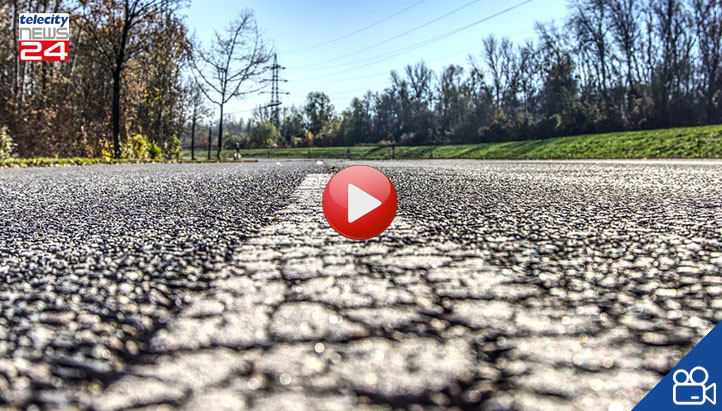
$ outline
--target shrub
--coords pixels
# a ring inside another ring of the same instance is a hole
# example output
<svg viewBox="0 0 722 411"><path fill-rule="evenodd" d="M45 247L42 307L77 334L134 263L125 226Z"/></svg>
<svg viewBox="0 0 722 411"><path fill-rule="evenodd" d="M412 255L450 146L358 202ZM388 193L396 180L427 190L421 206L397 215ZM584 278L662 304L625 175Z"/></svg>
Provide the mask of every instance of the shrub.
<svg viewBox="0 0 722 411"><path fill-rule="evenodd" d="M139 133L132 136L123 144L122 149L122 156L127 159L133 160L137 160L141 161L147 159L149 152L148 142L147 137Z"/></svg>
<svg viewBox="0 0 722 411"><path fill-rule="evenodd" d="M148 154L151 160L155 160L159 158L161 156L162 152L160 147L154 142L150 142L148 146Z"/></svg>
<svg viewBox="0 0 722 411"><path fill-rule="evenodd" d="M275 142L279 140L280 134L274 125L269 122L262 122L255 125L251 131L250 136L250 142L254 147L275 146Z"/></svg>
<svg viewBox="0 0 722 411"><path fill-rule="evenodd" d="M102 158L107 162L111 161L113 157L113 148L111 143L107 140L101 140L100 142L101 154Z"/></svg>
<svg viewBox="0 0 722 411"><path fill-rule="evenodd" d="M5 160L9 159L12 155L15 147L14 143L8 132L7 126L0 127L0 160Z"/></svg>
<svg viewBox="0 0 722 411"><path fill-rule="evenodd" d="M167 160L173 160L180 161L181 145L179 138L175 135L173 135L170 140L164 143L164 155Z"/></svg>
<svg viewBox="0 0 722 411"><path fill-rule="evenodd" d="M336 145L336 138L340 133L340 120L335 118L324 123L320 132L314 137L314 141L316 145L321 146L326 146L328 147Z"/></svg>
<svg viewBox="0 0 722 411"><path fill-rule="evenodd" d="M241 148L247 148L248 144L248 140L246 136L242 134L231 134L233 135L224 136L223 143L225 149L235 150L237 146Z"/></svg>

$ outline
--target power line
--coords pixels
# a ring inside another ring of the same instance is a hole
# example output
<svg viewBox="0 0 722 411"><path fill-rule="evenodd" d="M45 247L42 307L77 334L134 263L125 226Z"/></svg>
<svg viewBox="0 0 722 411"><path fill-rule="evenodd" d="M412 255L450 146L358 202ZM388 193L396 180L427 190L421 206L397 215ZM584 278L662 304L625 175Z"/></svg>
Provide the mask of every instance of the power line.
<svg viewBox="0 0 722 411"><path fill-rule="evenodd" d="M320 83L324 84L331 83L339 83L355 81L379 76L389 74L391 70L385 70L370 74L348 78L335 79L331 80L327 80L327 77L331 77L334 75L325 75L322 77L314 77L303 79L296 79L295 82L312 83ZM435 62L450 57L477 51L477 49L470 50L467 46L463 49L459 49L458 51L428 60L425 62ZM532 28L511 34L509 38L513 39L530 32L534 31L536 29ZM383 54L376 57L382 57L389 54L393 54L397 51ZM363 59L359 61L364 63L368 59ZM342 73L336 73L339 74L345 74L346 70ZM337 64L332 67L339 67ZM340 66L345 66L349 64L344 64Z"/></svg>
<svg viewBox="0 0 722 411"><path fill-rule="evenodd" d="M347 54L323 61L296 67L296 69L315 66L343 59L374 48L392 41L427 26L462 10L481 0L471 0L471 1L451 11L406 31L386 39L380 42L371 45L351 53Z"/></svg>
<svg viewBox="0 0 722 411"><path fill-rule="evenodd" d="M400 52L416 45L412 45L410 46L405 46L398 49L393 50L371 57L369 57L349 62L330 65L325 66L324 68L329 69L345 67L358 65L359 64L363 64L372 60L383 59L384 57L397 55ZM318 68L315 68L313 70L317 72ZM415 44L420 44L419 42ZM305 68L301 70L306 70Z"/></svg>
<svg viewBox="0 0 722 411"><path fill-rule="evenodd" d="M223 115L238 114L243 113L252 112L256 110L255 108L251 109L241 110L230 112L223 113L225 114Z"/></svg>
<svg viewBox="0 0 722 411"><path fill-rule="evenodd" d="M373 57L374 60L368 63L354 68L341 71L314 78L300 81L309 82L327 78L357 70L389 59L451 36L510 12L535 0L526 0L498 12L466 25L437 36L431 38L396 50ZM348 90L329 94L337 97L346 94L353 93L359 91L364 91L379 87L389 83L352 90ZM361 79L373 77L389 72L387 71L365 75L347 79L334 80L333 82L348 82ZM434 61L467 52L462 50L443 56L435 58L429 61ZM248 112L254 111L256 109L250 109L233 112L228 114ZM532 30L526 30L515 34L514 36L526 33ZM360 61L367 61L367 59Z"/></svg>
<svg viewBox="0 0 722 411"><path fill-rule="evenodd" d="M390 72L387 70L382 71L371 74L349 78L345 78L333 80L326 80L319 77L314 77L309 80L293 80L297 82L310 83L324 83L322 84L331 83L338 83L347 82L364 79L375 77L382 75L388 74Z"/></svg>
<svg viewBox="0 0 722 411"><path fill-rule="evenodd" d="M310 50L324 46L347 38L364 31L375 26L391 19L421 4L427 0L421 0L393 14L372 23L366 26L331 40L319 43L315 45L304 48L291 51L285 54L291 54Z"/></svg>
<svg viewBox="0 0 722 411"><path fill-rule="evenodd" d="M390 74L390 69L381 71L366 75L349 78L345 78L332 80L325 80L324 77L332 77L333 75L324 76L323 78L319 77L315 77L307 80L303 79L294 81L298 82L309 83L318 83L322 84L335 83L345 83L370 78L377 77L382 75L386 75ZM426 62L431 62L438 61L443 59L461 54L469 53L468 48L431 59ZM347 72L345 72L335 74L343 74Z"/></svg>
<svg viewBox="0 0 722 411"><path fill-rule="evenodd" d="M511 11L535 0L526 0L515 5L469 24L443 34L396 50L390 53L387 53L374 57L376 59L370 62L353 68L348 69L325 75L324 77L328 77L361 69L398 56L448 37L468 29L488 21Z"/></svg>
<svg viewBox="0 0 722 411"><path fill-rule="evenodd" d="M360 91L370 91L371 89L375 89L381 87L386 86L390 83L386 82L385 83L372 86L369 86L351 90L347 90L338 92L328 93L329 96L341 96L353 93L356 93Z"/></svg>

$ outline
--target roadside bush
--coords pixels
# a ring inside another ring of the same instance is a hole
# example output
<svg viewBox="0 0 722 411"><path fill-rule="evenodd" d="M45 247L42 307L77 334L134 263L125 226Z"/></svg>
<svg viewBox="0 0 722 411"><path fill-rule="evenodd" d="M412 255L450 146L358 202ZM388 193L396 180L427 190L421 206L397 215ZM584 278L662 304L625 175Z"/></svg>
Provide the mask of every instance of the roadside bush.
<svg viewBox="0 0 722 411"><path fill-rule="evenodd" d="M148 154L151 160L155 160L161 157L162 151L160 147L154 142L150 142L148 146Z"/></svg>
<svg viewBox="0 0 722 411"><path fill-rule="evenodd" d="M142 161L148 159L149 150L147 137L139 133L132 136L123 144L122 149L122 157L131 160L135 160Z"/></svg>
<svg viewBox="0 0 722 411"><path fill-rule="evenodd" d="M313 134L310 132L306 132L302 142L303 147L309 147L309 148L313 146Z"/></svg>
<svg viewBox="0 0 722 411"><path fill-rule="evenodd" d="M336 145L337 141L337 138L340 134L341 127L341 123L338 118L334 118L324 123L321 130L314 138L314 144L318 146L323 146L330 147Z"/></svg>
<svg viewBox="0 0 722 411"><path fill-rule="evenodd" d="M15 147L14 143L8 132L7 126L0 127L0 160L5 160L9 159L12 155Z"/></svg>
<svg viewBox="0 0 722 411"><path fill-rule="evenodd" d="M224 135L223 143L224 149L235 150L237 146L243 149L248 148L248 139L246 135L240 134L232 134L225 137Z"/></svg>
<svg viewBox="0 0 722 411"><path fill-rule="evenodd" d="M275 144L280 138L280 134L274 125L269 122L263 122L255 125L251 131L250 136L250 142L252 146L260 148L266 146L275 146Z"/></svg>
<svg viewBox="0 0 722 411"><path fill-rule="evenodd" d="M107 140L101 140L100 143L101 155L104 160L104 161L109 162L113 159L113 151L112 144Z"/></svg>
<svg viewBox="0 0 722 411"><path fill-rule="evenodd" d="M180 161L181 143L179 139L176 135L173 135L170 140L164 143L164 155L167 160L171 160Z"/></svg>

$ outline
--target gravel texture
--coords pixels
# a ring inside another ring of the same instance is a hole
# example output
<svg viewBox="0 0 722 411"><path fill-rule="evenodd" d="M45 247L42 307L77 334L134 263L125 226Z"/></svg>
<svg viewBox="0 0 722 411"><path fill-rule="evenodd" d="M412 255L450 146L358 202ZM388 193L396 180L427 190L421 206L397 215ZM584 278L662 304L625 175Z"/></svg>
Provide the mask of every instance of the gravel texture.
<svg viewBox="0 0 722 411"><path fill-rule="evenodd" d="M396 186L400 203L397 218L384 235L365 242L348 241L329 228L320 209L325 182L346 162L269 161L255 164L118 166L75 169L5 170L0 173L0 335L0 406L21 407L114 409L169 407L192 409L421 409L628 410L722 318L722 164L709 162L481 162L446 161L365 163L383 170Z"/></svg>

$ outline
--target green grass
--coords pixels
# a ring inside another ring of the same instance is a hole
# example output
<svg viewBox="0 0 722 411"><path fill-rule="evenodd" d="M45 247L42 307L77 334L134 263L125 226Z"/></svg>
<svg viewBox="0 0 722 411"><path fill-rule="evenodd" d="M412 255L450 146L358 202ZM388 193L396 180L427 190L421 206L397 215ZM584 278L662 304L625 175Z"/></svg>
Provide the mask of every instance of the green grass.
<svg viewBox="0 0 722 411"><path fill-rule="evenodd" d="M461 145L425 146L397 146L396 157L400 159L423 159L427 158L444 159L638 159L669 159L722 158L722 125L709 126L574 136L539 140ZM241 150L242 157L259 158L269 157L277 158L346 158L347 147L319 147L310 149L304 148L251 149ZM351 147L351 158L371 160L391 158L391 147ZM233 156L234 150L224 150L222 156L229 158ZM200 150L195 152L197 158L205 158L205 152ZM190 151L184 150L184 159L190 159Z"/></svg>
<svg viewBox="0 0 722 411"><path fill-rule="evenodd" d="M697 127L587 135L515 142L434 146L398 146L396 152L398 159L530 159L669 159L722 158L722 125ZM346 158L347 147L310 148L302 148L254 149L240 150L245 162L253 158ZM0 161L0 167L39 167L138 163L130 160L108 161L102 158L13 158ZM374 160L391 158L391 147L351 147L351 159ZM196 153L197 162L205 162L206 152L199 149ZM232 159L234 150L223 150L223 162ZM190 150L184 150L183 161L190 162ZM211 162L216 162L214 149Z"/></svg>
<svg viewBox="0 0 722 411"><path fill-rule="evenodd" d="M0 167L20 168L29 167L41 167L64 166L94 165L97 164L106 164L111 163L101 158L53 158L39 157L37 158L12 158L5 160L0 160Z"/></svg>

